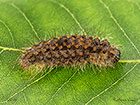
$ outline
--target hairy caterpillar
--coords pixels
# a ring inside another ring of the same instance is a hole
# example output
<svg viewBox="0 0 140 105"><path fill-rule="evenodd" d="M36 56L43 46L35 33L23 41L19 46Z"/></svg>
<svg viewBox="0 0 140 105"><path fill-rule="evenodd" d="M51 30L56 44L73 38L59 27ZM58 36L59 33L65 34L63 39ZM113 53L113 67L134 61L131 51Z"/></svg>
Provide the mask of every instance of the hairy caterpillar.
<svg viewBox="0 0 140 105"><path fill-rule="evenodd" d="M20 65L25 69L26 69L32 65L39 65L41 68L45 66L50 66L48 67L57 66L66 66L68 65L75 66L79 64L84 64L88 63L97 65L100 67L111 67L115 64L120 60L120 52L115 46L111 45L110 44L106 39L101 41L99 38L92 39L94 38L92 37L88 37L84 35L72 35L68 37L66 36L61 36L58 38L52 38L46 41L42 41L38 44L33 46L25 51L22 55L20 61Z"/></svg>

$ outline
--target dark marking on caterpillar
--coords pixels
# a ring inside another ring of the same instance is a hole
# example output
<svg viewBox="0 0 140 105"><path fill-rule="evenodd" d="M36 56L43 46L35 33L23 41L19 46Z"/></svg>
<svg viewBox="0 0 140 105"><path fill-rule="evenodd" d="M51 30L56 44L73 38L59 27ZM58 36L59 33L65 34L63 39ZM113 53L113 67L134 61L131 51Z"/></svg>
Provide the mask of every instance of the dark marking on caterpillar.
<svg viewBox="0 0 140 105"><path fill-rule="evenodd" d="M30 66L34 65L38 65L42 68L46 66L50 67L55 66L65 66L69 65L71 66L75 66L79 64L87 64L87 63L96 65L100 67L113 67L120 59L120 51L114 46L109 44L108 40L101 40L98 38L88 37L84 35L72 35L68 37L66 36L61 36L58 38L55 37L50 39L46 41L42 40L39 44L33 45L31 48L27 49L26 50L22 55L20 59L20 64L24 69L28 69Z"/></svg>

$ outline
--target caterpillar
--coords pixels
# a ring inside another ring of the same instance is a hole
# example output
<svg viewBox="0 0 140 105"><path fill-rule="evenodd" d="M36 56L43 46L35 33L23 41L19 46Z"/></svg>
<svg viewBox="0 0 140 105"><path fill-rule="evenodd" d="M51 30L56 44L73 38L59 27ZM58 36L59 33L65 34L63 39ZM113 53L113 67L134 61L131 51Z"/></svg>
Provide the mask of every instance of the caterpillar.
<svg viewBox="0 0 140 105"><path fill-rule="evenodd" d="M42 40L39 44L34 45L30 48L25 50L22 55L20 59L20 64L24 69L28 69L30 66L34 65L38 65L42 68L46 66L50 67L55 66L65 66L69 65L71 66L75 66L79 64L84 64L88 63L96 65L100 67L113 67L120 59L120 50L118 50L115 46L111 45L110 44L107 39L103 40L101 40L98 38L89 37L84 35L72 35L68 37L69 36L63 35L65 36L61 36L58 38L54 37L46 41Z"/></svg>

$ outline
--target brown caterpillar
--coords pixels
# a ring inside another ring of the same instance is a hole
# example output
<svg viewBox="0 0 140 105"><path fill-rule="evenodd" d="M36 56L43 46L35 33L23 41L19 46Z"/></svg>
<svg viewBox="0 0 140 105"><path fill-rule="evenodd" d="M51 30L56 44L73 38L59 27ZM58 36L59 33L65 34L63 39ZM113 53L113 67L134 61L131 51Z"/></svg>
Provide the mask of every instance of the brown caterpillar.
<svg viewBox="0 0 140 105"><path fill-rule="evenodd" d="M109 40L103 40L101 41L97 38L93 39L92 37L86 37L85 35L79 36L81 35L72 35L68 37L66 36L61 36L58 38L52 38L47 41L42 40L39 44L32 46L32 48L26 50L22 55L20 61L20 65L25 69L26 69L32 65L39 65L41 68L45 66L50 66L48 67L57 66L66 66L68 65L75 66L79 64L84 64L88 63L97 65L100 67L107 67L107 66L111 67L115 64L120 60L120 52L115 46L109 45L111 44L107 41Z"/></svg>

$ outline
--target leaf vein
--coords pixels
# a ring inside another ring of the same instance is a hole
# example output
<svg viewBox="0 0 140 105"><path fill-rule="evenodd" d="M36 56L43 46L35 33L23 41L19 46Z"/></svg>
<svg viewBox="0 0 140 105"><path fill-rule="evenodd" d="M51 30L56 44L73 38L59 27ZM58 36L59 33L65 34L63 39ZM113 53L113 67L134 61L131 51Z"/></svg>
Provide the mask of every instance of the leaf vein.
<svg viewBox="0 0 140 105"><path fill-rule="evenodd" d="M136 3L137 6L140 11L140 7L138 3Z"/></svg>
<svg viewBox="0 0 140 105"><path fill-rule="evenodd" d="M29 105L29 103L27 99L27 95L26 97L25 93L23 93L24 99L26 103L26 105Z"/></svg>
<svg viewBox="0 0 140 105"><path fill-rule="evenodd" d="M22 15L28 23L34 33L38 40L40 40L39 36L35 29L33 25L29 19L23 11L16 5L12 3L11 6L17 10L18 12L22 14Z"/></svg>
<svg viewBox="0 0 140 105"><path fill-rule="evenodd" d="M75 16L70 10L71 9L69 9L63 4L59 3L55 1L50 1L58 5L62 8L69 14L70 14L70 15L73 19L75 22L79 27L82 31L82 33L83 31L85 35L86 33L86 32L80 23Z"/></svg>
<svg viewBox="0 0 140 105"><path fill-rule="evenodd" d="M41 80L53 70L55 68L53 68L50 70L45 74L31 83L27 85L17 92L10 96L8 96L10 97L6 99L8 100L2 101L0 103L6 103L11 99L17 95L22 92L29 87L34 84Z"/></svg>
<svg viewBox="0 0 140 105"><path fill-rule="evenodd" d="M140 104L140 99L138 99L138 101L134 104L137 105L139 102Z"/></svg>
<svg viewBox="0 0 140 105"><path fill-rule="evenodd" d="M51 98L46 104L50 102L56 95L68 82L74 77L77 72L77 70L74 74L73 72L73 75L66 81L61 85L51 97Z"/></svg>
<svg viewBox="0 0 140 105"><path fill-rule="evenodd" d="M1 50L0 53L1 54L4 50Z"/></svg>
<svg viewBox="0 0 140 105"><path fill-rule="evenodd" d="M129 70L121 77L115 82L107 88L102 91L98 94L90 99L90 100L85 103L85 105L87 105L91 102L96 98L103 94L114 86L124 78L138 65L138 63L137 63Z"/></svg>
<svg viewBox="0 0 140 105"><path fill-rule="evenodd" d="M123 34L128 40L135 49L139 55L140 57L140 52L136 46L126 33L125 31L121 26L113 15L111 11L107 5L101 0L98 1L104 6L104 7L108 12L110 16L112 19L122 32Z"/></svg>
<svg viewBox="0 0 140 105"><path fill-rule="evenodd" d="M0 18L0 22L5 26L9 33L11 37L13 46L15 49L15 44L13 35L10 29L6 23L2 20Z"/></svg>

